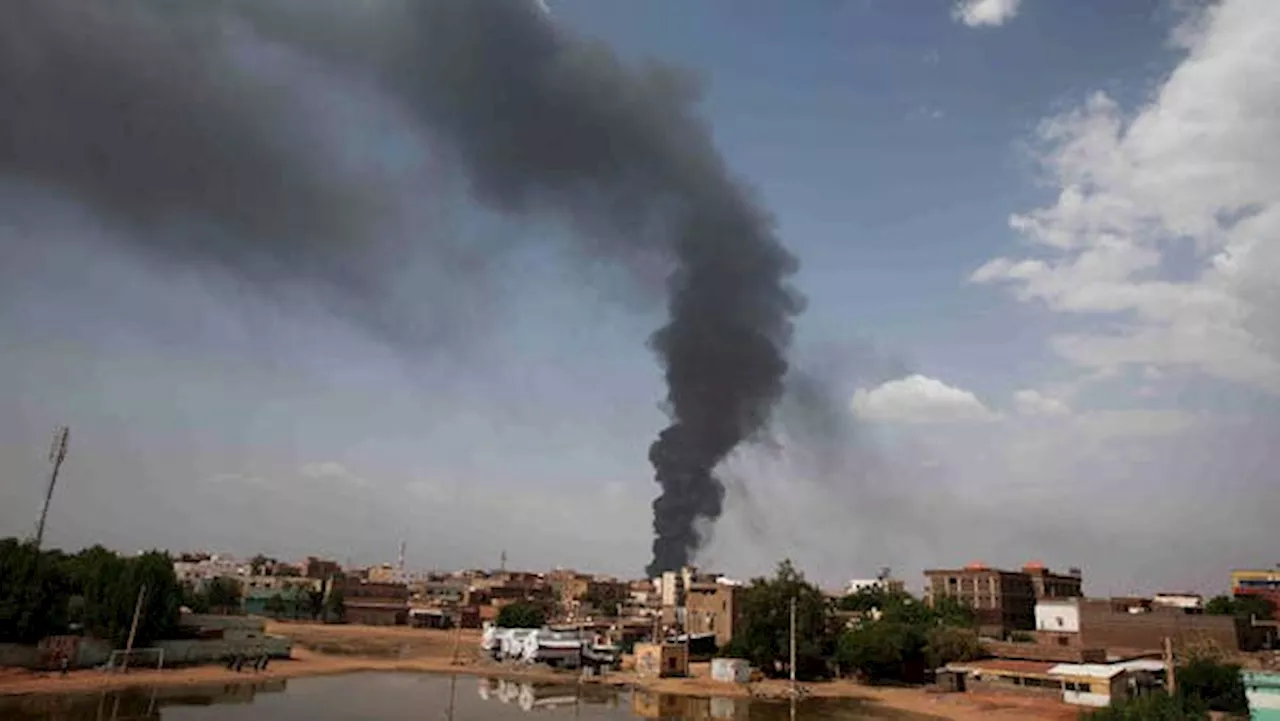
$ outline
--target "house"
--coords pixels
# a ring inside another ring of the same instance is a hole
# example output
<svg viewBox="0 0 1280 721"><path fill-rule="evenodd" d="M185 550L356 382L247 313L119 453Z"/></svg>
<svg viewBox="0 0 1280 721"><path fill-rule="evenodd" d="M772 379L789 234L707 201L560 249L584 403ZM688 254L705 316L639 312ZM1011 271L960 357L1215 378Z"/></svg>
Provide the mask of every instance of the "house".
<svg viewBox="0 0 1280 721"><path fill-rule="evenodd" d="M1069 704L1092 707L1105 707L1116 701L1123 701L1163 685L1164 664L1160 661L1143 659L1111 664L1060 663L998 659L949 664L946 672L964 674L963 688L972 689L1011 691L1060 699Z"/></svg>

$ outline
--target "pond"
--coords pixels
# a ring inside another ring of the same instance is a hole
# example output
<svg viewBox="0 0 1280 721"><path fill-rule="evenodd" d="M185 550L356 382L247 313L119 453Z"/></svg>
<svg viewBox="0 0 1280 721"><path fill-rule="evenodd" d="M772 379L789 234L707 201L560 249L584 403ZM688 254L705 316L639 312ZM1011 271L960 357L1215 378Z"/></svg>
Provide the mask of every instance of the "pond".
<svg viewBox="0 0 1280 721"><path fill-rule="evenodd" d="M213 686L159 687L86 695L0 697L0 719L7 721L288 721L336 721L350 719L376 719L380 721L494 721L528 719L532 714L548 721L573 718L618 721L635 718L752 721L871 719L910 721L927 718L879 709L873 710L853 700L807 699L794 704L740 699L686 697L617 690L599 686L568 684L538 684L463 676L446 676L412 673L359 673L347 675Z"/></svg>

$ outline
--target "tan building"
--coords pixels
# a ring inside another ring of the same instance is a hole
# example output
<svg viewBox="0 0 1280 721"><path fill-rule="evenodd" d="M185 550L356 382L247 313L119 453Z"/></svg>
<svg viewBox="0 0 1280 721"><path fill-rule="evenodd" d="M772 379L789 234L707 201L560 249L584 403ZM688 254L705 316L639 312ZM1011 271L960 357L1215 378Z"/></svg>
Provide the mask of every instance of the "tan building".
<svg viewBox="0 0 1280 721"><path fill-rule="evenodd" d="M1047 598L1063 598L1080 596L1082 592L1082 578L1078 569L1072 569L1068 575L1053 574L1040 563L1031 563L1019 571L994 569L980 563L973 563L961 569L938 569L925 571L926 581L925 602L933 605L942 597L955 598L973 609L977 617L980 634L1001 637L1015 630L1032 631L1035 627L1035 608L1037 600Z"/></svg>
<svg viewBox="0 0 1280 721"><path fill-rule="evenodd" d="M741 624L743 587L719 582L695 582L687 589L685 619L688 632L692 634L707 633L714 633L716 637L716 645L722 647L731 641L736 630Z"/></svg>
<svg viewBox="0 0 1280 721"><path fill-rule="evenodd" d="M1165 638L1171 639L1176 646L1207 644L1216 646L1225 651L1253 650L1266 640L1262 629L1253 629L1248 623L1228 616L1214 616L1152 603L1150 599L1117 598L1105 599L1048 599L1036 605L1036 640L1043 645L1070 648L1099 648L1118 656L1134 656L1161 650Z"/></svg>
<svg viewBox="0 0 1280 721"><path fill-rule="evenodd" d="M346 619L349 623L380 626L403 625L408 624L409 608L409 596L408 587L401 583L381 583L365 581L353 578L348 578L338 582L338 587L342 590Z"/></svg>

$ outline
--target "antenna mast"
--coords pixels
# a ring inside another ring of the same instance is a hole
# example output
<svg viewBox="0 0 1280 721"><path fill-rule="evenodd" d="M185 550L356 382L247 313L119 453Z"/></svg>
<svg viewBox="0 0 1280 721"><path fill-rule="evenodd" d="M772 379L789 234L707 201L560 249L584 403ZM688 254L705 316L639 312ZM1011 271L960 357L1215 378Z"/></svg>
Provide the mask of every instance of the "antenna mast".
<svg viewBox="0 0 1280 721"><path fill-rule="evenodd" d="M52 466L45 497L38 523L34 542L37 551L41 548L48 511L60 468L67 455L69 428L65 426L59 426L55 432L49 455Z"/></svg>

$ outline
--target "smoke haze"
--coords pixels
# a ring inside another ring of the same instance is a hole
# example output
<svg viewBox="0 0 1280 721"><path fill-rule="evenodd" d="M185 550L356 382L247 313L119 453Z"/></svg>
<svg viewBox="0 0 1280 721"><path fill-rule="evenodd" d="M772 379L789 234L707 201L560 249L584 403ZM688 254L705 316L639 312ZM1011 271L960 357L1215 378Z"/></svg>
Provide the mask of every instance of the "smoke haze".
<svg viewBox="0 0 1280 721"><path fill-rule="evenodd" d="M385 221L389 194L322 147L326 137L307 122L306 85L280 86L245 62L244 46L267 47L314 71L371 82L396 110L415 120L427 141L466 176L475 199L505 214L546 214L575 228L576 252L624 264L642 286L664 276L669 320L649 341L666 374L670 423L649 451L661 492L654 505L653 573L686 563L702 544L697 525L722 513L724 488L713 471L733 449L763 428L782 389L792 319L802 305L787 283L797 264L776 238L772 220L725 167L694 107L700 97L696 82L678 70L656 64L627 68L608 48L559 31L533 3L522 0L389 0L379 3L261 1L190 3L43 1L7 3L0 14L0 169L6 180L67 192L105 218L129 229L123 236L152 257L221 268L267 288L282 280L305 282L336 305L360 309L354 320L380 324L387 299L384 277L398 255ZM460 251L429 230L412 239L413 248L443 262L457 260Z"/></svg>

